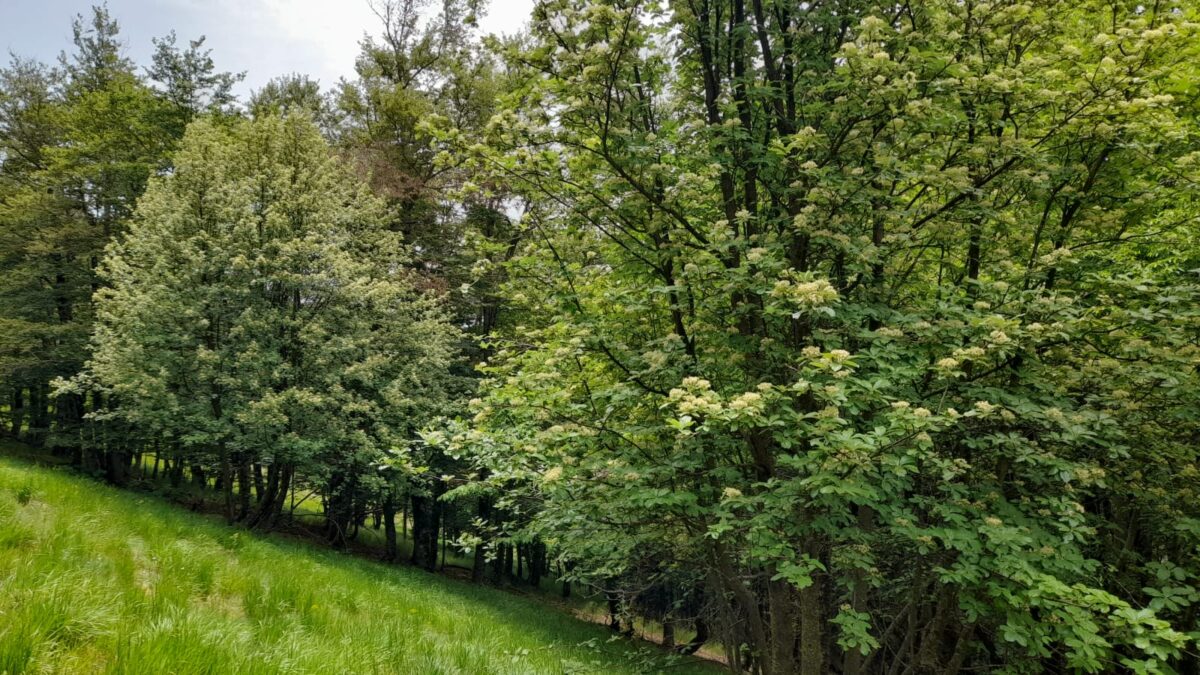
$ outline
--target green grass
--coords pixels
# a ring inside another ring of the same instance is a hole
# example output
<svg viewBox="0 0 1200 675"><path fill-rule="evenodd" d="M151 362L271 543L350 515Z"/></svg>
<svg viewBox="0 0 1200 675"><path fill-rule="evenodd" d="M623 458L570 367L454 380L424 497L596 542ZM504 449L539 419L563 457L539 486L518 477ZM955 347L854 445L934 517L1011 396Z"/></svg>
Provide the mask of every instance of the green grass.
<svg viewBox="0 0 1200 675"><path fill-rule="evenodd" d="M610 639L607 631L526 599L408 569L381 565L281 538L257 537L146 496L110 488L60 468L35 466L25 461L0 456L0 673L48 672L57 673L548 673L719 672L709 664L665 660L661 653Z"/></svg>

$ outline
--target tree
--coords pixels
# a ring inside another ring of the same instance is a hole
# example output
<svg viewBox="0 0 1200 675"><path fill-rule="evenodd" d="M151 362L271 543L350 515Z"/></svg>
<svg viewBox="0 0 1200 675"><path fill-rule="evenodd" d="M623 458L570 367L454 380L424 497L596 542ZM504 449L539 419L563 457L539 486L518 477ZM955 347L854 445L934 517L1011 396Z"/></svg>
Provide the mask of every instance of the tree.
<svg viewBox="0 0 1200 675"><path fill-rule="evenodd" d="M16 356L24 375L13 382L14 400L28 396L27 439L37 444L46 443L98 469L106 465L105 457L84 451L92 435L83 432L83 417L89 402L71 392L51 403L49 380L78 373L86 354L87 338L92 317L90 298L97 286L94 270L104 246L128 216L149 175L163 166L173 141L160 125L164 108L133 72L133 64L121 56L117 25L104 8L94 8L89 21L78 15L73 24L75 51L61 56L59 71L17 59L4 78L10 114L2 130L6 156L11 150L23 159L5 163L5 170L13 179L5 185L3 217L7 234L0 255L11 272L0 285L1 311L15 322L16 331L5 351Z"/></svg>
<svg viewBox="0 0 1200 675"><path fill-rule="evenodd" d="M106 255L90 373L117 402L120 416L178 446L177 463L218 465L228 517L268 528L282 507L291 481L304 474L325 496L328 537L337 545L344 544L357 503L381 489L375 468L395 445L403 447L427 417L442 412L442 383L456 334L446 321L438 298L415 287L399 238L384 227L386 210L335 158L308 117L301 114L244 121L199 120L189 127L170 174L152 180L129 231ZM252 508L252 466L267 464L270 476Z"/></svg>
<svg viewBox="0 0 1200 675"><path fill-rule="evenodd" d="M466 330L461 348L464 357L454 370L459 413L474 389L476 374L469 365L483 358L479 342L500 324L503 301L496 290L504 272L497 263L511 256L521 235L504 209L509 194L500 183L472 183L454 156L439 156L433 144L438 130L477 135L490 116L504 79L490 54L476 40L472 29L478 10L475 2L442 2L439 14L424 19L425 2L382 2L372 5L382 24L382 36L364 40L353 81L343 81L335 93L339 122L333 134L339 147L376 192L394 208L390 226L411 245L414 266L429 287L446 292L454 323ZM409 483L399 498L412 504L414 561L428 568L435 567L438 538L448 505L442 498L447 486L438 477L459 472L459 463L435 448L421 447L417 465L429 468L425 478ZM459 507L481 513L487 512L486 497L477 496ZM481 571L485 550L475 547Z"/></svg>
<svg viewBox="0 0 1200 675"><path fill-rule="evenodd" d="M0 376L11 391L11 431L36 444L48 444L83 467L104 471L114 480L128 470L129 452L108 453L110 435L124 445L136 445L135 431L85 416L106 406L95 391L65 390L52 400L49 383L54 379L78 375L86 358L93 314L91 299L101 282L95 271L107 243L122 231L151 175L169 169L169 157L188 119L204 109L228 111L233 76L216 72L208 53L199 50L200 40L183 54L174 49L174 37L159 43L152 74L161 79L166 91L155 91L136 73L134 64L123 55L118 24L103 6L75 18L72 28L74 51L60 55L58 70L17 58L3 76L4 119L0 124L5 179L0 182L0 217L6 233L0 245L0 262L8 272L0 283L0 315L10 329L0 350Z"/></svg>
<svg viewBox="0 0 1200 675"><path fill-rule="evenodd" d="M234 74L217 71L209 49L203 49L205 37L189 41L187 48L182 50L178 47L176 33L172 30L166 37L152 40L155 47L151 65L147 70L148 78L158 85L159 95L171 105L171 131L174 136L181 137L186 126L198 115L205 112L221 114L232 114L236 98L232 91L233 86L244 78L245 73Z"/></svg>
<svg viewBox="0 0 1200 675"><path fill-rule="evenodd" d="M489 125L487 144L445 134L449 151L473 155L484 176L508 182L533 205L526 219L535 230L510 269L509 298L530 316L495 356L473 426L433 437L452 451L470 454L518 528L550 541L579 577L631 597L667 583L702 598L692 617L715 624L733 664L761 673L952 672L1001 664L1009 672L1124 669L1168 673L1195 629L1193 510L1161 501L1167 494L1195 494L1195 474L1165 469L1193 464L1197 284L1178 248L1196 221L1195 118L1180 89L1196 28L1182 5L930 2L904 5L683 0L666 4L561 1L538 4L531 43L510 55L528 76ZM1143 519L1177 526L1134 554Z"/></svg>

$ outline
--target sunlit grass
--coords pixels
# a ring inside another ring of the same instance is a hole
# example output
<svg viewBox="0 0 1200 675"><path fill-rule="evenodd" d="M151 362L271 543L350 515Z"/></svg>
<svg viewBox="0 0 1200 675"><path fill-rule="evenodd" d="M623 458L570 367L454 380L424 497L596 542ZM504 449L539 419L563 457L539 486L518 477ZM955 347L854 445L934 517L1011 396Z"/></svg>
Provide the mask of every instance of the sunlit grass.
<svg viewBox="0 0 1200 675"><path fill-rule="evenodd" d="M669 667L670 672L714 672L714 668L689 662L665 663L661 654L610 640L607 632L516 596L402 568L388 567L284 539L256 537L151 498L113 489L58 469L35 467L21 460L0 458L0 672L217 673L629 673Z"/></svg>

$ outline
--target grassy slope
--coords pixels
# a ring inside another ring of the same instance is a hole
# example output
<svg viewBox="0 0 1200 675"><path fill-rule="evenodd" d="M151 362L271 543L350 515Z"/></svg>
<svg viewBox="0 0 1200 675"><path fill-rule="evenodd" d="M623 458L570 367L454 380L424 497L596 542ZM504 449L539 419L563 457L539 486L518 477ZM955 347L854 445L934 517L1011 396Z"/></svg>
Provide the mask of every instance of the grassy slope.
<svg viewBox="0 0 1200 675"><path fill-rule="evenodd" d="M389 567L280 539L255 537L151 498L113 489L63 471L0 457L0 673L38 672L187 673L483 673L640 672L664 665L659 655L608 640L608 632L515 596L402 568ZM717 672L707 665L680 662L669 665L669 672Z"/></svg>

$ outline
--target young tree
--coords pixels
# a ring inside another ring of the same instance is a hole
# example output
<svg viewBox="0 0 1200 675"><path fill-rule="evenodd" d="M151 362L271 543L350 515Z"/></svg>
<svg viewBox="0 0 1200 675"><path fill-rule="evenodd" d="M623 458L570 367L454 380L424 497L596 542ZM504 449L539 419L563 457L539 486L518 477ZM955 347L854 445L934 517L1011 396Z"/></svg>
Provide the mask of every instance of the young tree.
<svg viewBox="0 0 1200 675"><path fill-rule="evenodd" d="M456 339L436 297L415 287L400 238L384 227L386 210L338 161L307 116L293 115L227 122L202 120L192 123L175 158L174 172L152 180L127 235L111 247L101 269L108 286L100 291L91 373L115 397L122 417L179 445L183 462L218 465L229 518L269 527L284 503L291 481L301 474L317 484L325 497L328 535L335 544L344 543L357 502L379 487L375 468L393 446L403 446L430 415L441 413L442 385ZM251 470L257 463L269 466L269 477L253 508Z"/></svg>

